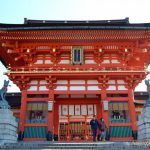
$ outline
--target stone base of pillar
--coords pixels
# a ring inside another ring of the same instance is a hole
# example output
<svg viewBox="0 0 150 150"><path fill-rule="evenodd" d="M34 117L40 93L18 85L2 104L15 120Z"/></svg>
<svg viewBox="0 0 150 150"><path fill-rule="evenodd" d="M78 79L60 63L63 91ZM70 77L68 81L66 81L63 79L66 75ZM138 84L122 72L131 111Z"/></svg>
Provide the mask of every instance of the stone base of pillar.
<svg viewBox="0 0 150 150"><path fill-rule="evenodd" d="M150 142L150 107L145 107L142 112L141 116L139 117L138 126L138 140L149 140Z"/></svg>
<svg viewBox="0 0 150 150"><path fill-rule="evenodd" d="M17 142L17 136L18 138L17 132L17 128L18 126L12 111L8 109L0 109L0 142L3 143L13 143Z"/></svg>

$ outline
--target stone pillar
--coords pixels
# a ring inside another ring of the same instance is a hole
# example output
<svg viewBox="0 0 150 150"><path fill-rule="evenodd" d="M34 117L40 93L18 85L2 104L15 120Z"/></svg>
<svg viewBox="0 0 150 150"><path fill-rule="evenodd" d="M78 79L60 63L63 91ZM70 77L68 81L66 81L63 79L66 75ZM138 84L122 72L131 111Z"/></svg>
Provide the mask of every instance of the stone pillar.
<svg viewBox="0 0 150 150"><path fill-rule="evenodd" d="M139 118L138 125L138 139L141 140L149 140L150 142L150 79L146 80L145 79L145 83L147 86L147 92L149 96L149 97L146 102L141 115Z"/></svg>
<svg viewBox="0 0 150 150"><path fill-rule="evenodd" d="M150 106L145 105L145 107L143 109L141 116L139 117L138 126L138 140L150 140Z"/></svg>
<svg viewBox="0 0 150 150"><path fill-rule="evenodd" d="M13 143L17 142L17 137L18 137L17 133L17 129L18 125L16 121L12 111L8 109L0 109L0 141L3 143Z"/></svg>

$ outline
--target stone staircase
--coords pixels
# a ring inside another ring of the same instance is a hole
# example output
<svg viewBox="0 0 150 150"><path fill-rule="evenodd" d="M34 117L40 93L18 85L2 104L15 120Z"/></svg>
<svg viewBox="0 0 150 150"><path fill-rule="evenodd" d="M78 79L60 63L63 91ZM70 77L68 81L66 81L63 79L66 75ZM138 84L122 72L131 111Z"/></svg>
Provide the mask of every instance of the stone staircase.
<svg viewBox="0 0 150 150"><path fill-rule="evenodd" d="M150 144L148 143L134 143L134 144L130 142L60 142L36 141L28 142L21 142L9 144L4 144L4 145L0 147L0 150L31 150L29 149L36 150L54 150L52 149L59 150L63 149L65 150L69 150L67 149L74 150L150 150Z"/></svg>

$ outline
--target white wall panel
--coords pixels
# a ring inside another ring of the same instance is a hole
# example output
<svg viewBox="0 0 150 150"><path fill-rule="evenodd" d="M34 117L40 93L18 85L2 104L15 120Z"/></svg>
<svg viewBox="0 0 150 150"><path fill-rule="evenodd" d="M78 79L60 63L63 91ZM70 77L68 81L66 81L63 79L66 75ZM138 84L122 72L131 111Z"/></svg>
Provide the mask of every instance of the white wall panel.
<svg viewBox="0 0 150 150"><path fill-rule="evenodd" d="M56 84L68 84L68 81L66 80L57 80Z"/></svg>
<svg viewBox="0 0 150 150"><path fill-rule="evenodd" d="M81 115L87 115L87 105L81 105Z"/></svg>
<svg viewBox="0 0 150 150"><path fill-rule="evenodd" d="M93 109L93 105L88 105L88 115L93 115L94 110Z"/></svg>
<svg viewBox="0 0 150 150"><path fill-rule="evenodd" d="M119 61L114 59L115 60L110 61L113 63L111 64L116 64L121 63Z"/></svg>
<svg viewBox="0 0 150 150"><path fill-rule="evenodd" d="M39 90L42 91L48 90L46 86L39 86Z"/></svg>
<svg viewBox="0 0 150 150"><path fill-rule="evenodd" d="M88 86L87 89L90 90L99 90L99 87L97 86Z"/></svg>
<svg viewBox="0 0 150 150"><path fill-rule="evenodd" d="M85 80L70 80L70 84L85 84Z"/></svg>
<svg viewBox="0 0 150 150"><path fill-rule="evenodd" d="M118 90L129 90L124 86L118 86Z"/></svg>
<svg viewBox="0 0 150 150"><path fill-rule="evenodd" d="M110 86L106 89L109 90L116 90L116 86Z"/></svg>
<svg viewBox="0 0 150 150"><path fill-rule="evenodd" d="M85 60L85 64L94 64L97 63L93 60Z"/></svg>
<svg viewBox="0 0 150 150"><path fill-rule="evenodd" d="M110 60L106 59L104 60L103 60L102 64L109 64L110 62Z"/></svg>
<svg viewBox="0 0 150 150"><path fill-rule="evenodd" d="M33 80L29 83L32 84L38 84L38 81L37 80Z"/></svg>
<svg viewBox="0 0 150 150"><path fill-rule="evenodd" d="M46 80L42 80L41 79L40 84L47 84L47 81Z"/></svg>
<svg viewBox="0 0 150 150"><path fill-rule="evenodd" d="M87 84L98 84L99 83L98 80L87 80Z"/></svg>
<svg viewBox="0 0 150 150"><path fill-rule="evenodd" d="M68 90L68 87L66 86L57 86L55 90Z"/></svg>
<svg viewBox="0 0 150 150"><path fill-rule="evenodd" d="M70 86L70 90L85 90L85 86Z"/></svg>
<svg viewBox="0 0 150 150"><path fill-rule="evenodd" d="M70 60L62 60L58 63L61 64L70 64Z"/></svg>
<svg viewBox="0 0 150 150"><path fill-rule="evenodd" d="M75 115L80 115L80 105L75 105Z"/></svg>
<svg viewBox="0 0 150 150"><path fill-rule="evenodd" d="M69 115L74 115L74 105L69 105Z"/></svg>
<svg viewBox="0 0 150 150"><path fill-rule="evenodd" d="M62 115L68 115L68 105L62 105Z"/></svg>
<svg viewBox="0 0 150 150"><path fill-rule="evenodd" d="M38 60L33 64L43 64L43 60Z"/></svg>
<svg viewBox="0 0 150 150"><path fill-rule="evenodd" d="M67 120L67 115L71 115L72 117L70 118L83 118L84 120L84 116L82 115L87 115L92 116L90 115L95 115L97 114L96 109L96 105L91 104L89 105L59 105L59 114L61 119L62 119L66 118Z"/></svg>
<svg viewBox="0 0 150 150"><path fill-rule="evenodd" d="M115 80L110 80L109 79L108 84L115 84Z"/></svg>
<svg viewBox="0 0 150 150"><path fill-rule="evenodd" d="M37 86L32 86L26 91L37 91Z"/></svg>
<svg viewBox="0 0 150 150"><path fill-rule="evenodd" d="M117 80L117 83L120 84L125 84L124 80Z"/></svg>
<svg viewBox="0 0 150 150"><path fill-rule="evenodd" d="M45 60L45 64L53 64L51 60Z"/></svg>

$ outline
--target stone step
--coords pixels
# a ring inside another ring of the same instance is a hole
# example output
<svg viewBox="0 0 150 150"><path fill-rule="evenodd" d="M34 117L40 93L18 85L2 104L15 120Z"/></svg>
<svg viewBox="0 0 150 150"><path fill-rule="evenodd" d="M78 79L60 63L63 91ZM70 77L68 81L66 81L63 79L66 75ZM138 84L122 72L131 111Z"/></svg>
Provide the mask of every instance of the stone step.
<svg viewBox="0 0 150 150"><path fill-rule="evenodd" d="M66 149L74 150L72 149L81 150L85 150L83 149L90 150L103 150L101 149L108 150L150 150L150 144L144 145L143 143L139 143L133 144L130 142L94 142L96 143L90 142L79 142L81 143L73 142L74 143L68 142L46 142L48 141L42 142L37 141L37 142L32 141L34 142L29 141L31 142L20 142L16 143L8 144L3 145L0 149L5 150L28 150L32 149L41 150L51 150L55 149L56 150L63 149L68 150Z"/></svg>

